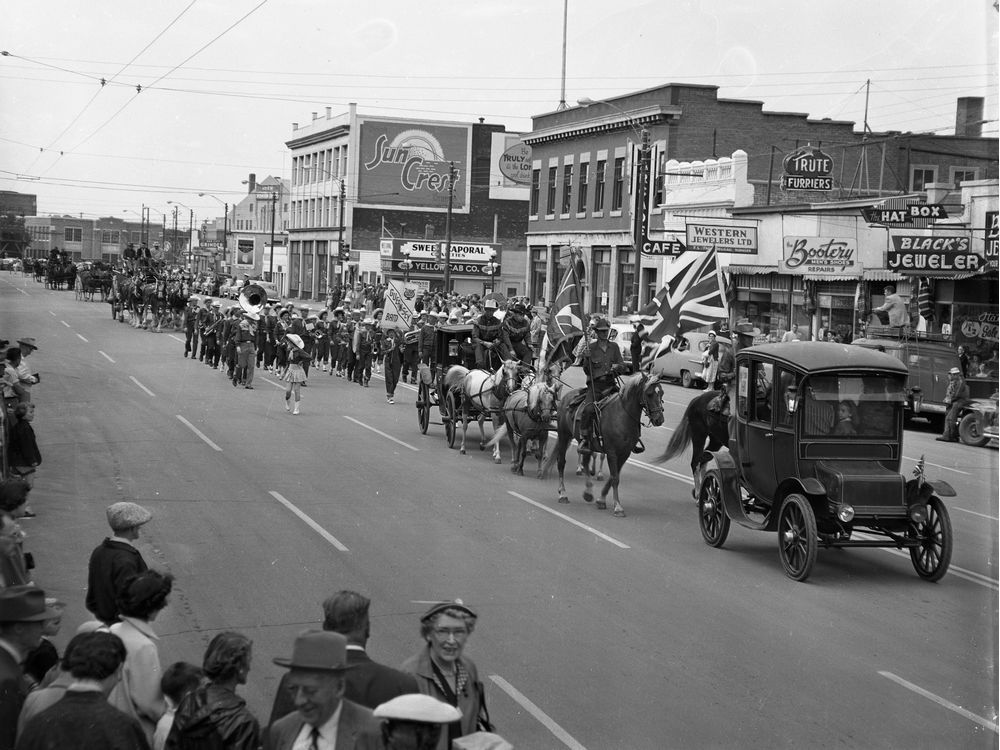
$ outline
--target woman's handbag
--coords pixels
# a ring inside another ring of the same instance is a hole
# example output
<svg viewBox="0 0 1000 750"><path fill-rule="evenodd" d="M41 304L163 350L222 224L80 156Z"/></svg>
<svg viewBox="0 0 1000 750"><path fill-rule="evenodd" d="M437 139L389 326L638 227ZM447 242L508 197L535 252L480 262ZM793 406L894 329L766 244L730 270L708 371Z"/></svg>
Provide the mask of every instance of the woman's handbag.
<svg viewBox="0 0 1000 750"><path fill-rule="evenodd" d="M479 697L479 706L476 724L476 731L494 732L494 726L491 722L486 702L484 686L482 682L477 681L475 684Z"/></svg>

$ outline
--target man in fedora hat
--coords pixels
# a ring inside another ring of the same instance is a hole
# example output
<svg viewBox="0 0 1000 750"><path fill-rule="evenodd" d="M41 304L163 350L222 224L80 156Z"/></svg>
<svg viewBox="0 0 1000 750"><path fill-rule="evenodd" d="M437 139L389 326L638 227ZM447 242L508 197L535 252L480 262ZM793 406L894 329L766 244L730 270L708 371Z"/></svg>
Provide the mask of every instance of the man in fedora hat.
<svg viewBox="0 0 1000 750"><path fill-rule="evenodd" d="M46 606L44 591L32 585L17 585L0 590L0 750L13 750L16 737L17 720L28 691L22 666L29 652L40 644L44 622L59 615L54 608Z"/></svg>
<svg viewBox="0 0 1000 750"><path fill-rule="evenodd" d="M935 440L943 442L958 442L958 434L957 425L958 415L962 408L970 401L970 391L959 367L952 367L948 374L948 382L944 402L948 409L945 417L943 434Z"/></svg>
<svg viewBox="0 0 1000 750"><path fill-rule="evenodd" d="M416 680L413 676L377 662L368 656L366 648L370 635L370 599L355 591L341 590L325 600L322 605L324 614L322 629L344 635L347 639L346 654L347 666L351 668L345 674L345 698L371 709L399 695L420 692ZM286 687L289 675L285 675L282 679L275 698L270 719L271 724L295 710L292 697Z"/></svg>
<svg viewBox="0 0 1000 750"><path fill-rule="evenodd" d="M88 577L88 587L85 602L87 609L108 626L117 621L119 613L118 598L132 577L146 571L148 567L134 543L139 537L141 527L151 519L152 515L148 510L132 502L118 502L109 506L106 511L107 519L113 533L112 537L106 538L92 553L89 564Z"/></svg>
<svg viewBox="0 0 1000 750"><path fill-rule="evenodd" d="M293 698L296 712L279 720L269 727L265 747L269 750L292 750L299 747L320 750L364 750L381 748L379 726L371 710L343 698L345 687L344 674L349 668L346 658L347 639L338 633L323 631L306 631L296 638L291 658L274 658L274 663L290 670L286 685Z"/></svg>

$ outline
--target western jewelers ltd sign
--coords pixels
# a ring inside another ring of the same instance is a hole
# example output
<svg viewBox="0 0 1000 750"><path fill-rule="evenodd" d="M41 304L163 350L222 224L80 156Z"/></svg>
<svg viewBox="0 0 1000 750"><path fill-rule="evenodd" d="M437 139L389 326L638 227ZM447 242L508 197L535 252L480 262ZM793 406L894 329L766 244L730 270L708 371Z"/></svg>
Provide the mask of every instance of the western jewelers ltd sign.
<svg viewBox="0 0 1000 750"><path fill-rule="evenodd" d="M849 273L858 274L861 270L856 239L850 238L803 236L786 236L783 240L783 256L781 266L783 272L793 274L828 274L832 277L838 274Z"/></svg>
<svg viewBox="0 0 1000 750"><path fill-rule="evenodd" d="M714 246L718 252L745 254L758 254L758 248L757 227L750 226L713 225L688 223L686 227L686 249L698 251L708 251Z"/></svg>
<svg viewBox="0 0 1000 750"><path fill-rule="evenodd" d="M975 273L985 268L985 257L971 250L971 241L969 236L893 235L891 239L891 247L887 249L887 269L904 274L944 276L968 273Z"/></svg>

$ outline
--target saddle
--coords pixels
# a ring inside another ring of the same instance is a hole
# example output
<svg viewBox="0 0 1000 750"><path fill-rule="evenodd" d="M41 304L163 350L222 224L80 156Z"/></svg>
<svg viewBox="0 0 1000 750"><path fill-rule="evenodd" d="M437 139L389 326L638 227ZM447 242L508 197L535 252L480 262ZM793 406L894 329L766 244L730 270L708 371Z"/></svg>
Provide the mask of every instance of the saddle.
<svg viewBox="0 0 1000 750"><path fill-rule="evenodd" d="M601 410L617 391L613 391L594 402L595 416L593 423L593 431L590 439L592 451L598 453L604 453L603 438L601 431ZM573 437L579 442L581 438L581 425L585 395L585 389L581 389L571 399L568 403L568 408L573 410Z"/></svg>

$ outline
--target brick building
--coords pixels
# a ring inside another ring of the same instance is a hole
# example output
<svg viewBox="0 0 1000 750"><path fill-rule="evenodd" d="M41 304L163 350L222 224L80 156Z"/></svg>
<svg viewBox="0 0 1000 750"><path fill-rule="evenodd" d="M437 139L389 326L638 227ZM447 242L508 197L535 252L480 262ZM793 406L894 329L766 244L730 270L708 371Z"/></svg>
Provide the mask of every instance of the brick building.
<svg viewBox="0 0 1000 750"><path fill-rule="evenodd" d="M151 248L155 244L164 247L164 233L162 227L154 224L148 226L138 221L128 221L114 217L103 217L96 219L85 219L66 215L62 216L30 216L25 218L25 226L31 241L26 257L39 258L48 257L52 249L64 250L73 261L92 260L102 260L113 263L130 243L138 247L145 236Z"/></svg>
<svg viewBox="0 0 1000 750"><path fill-rule="evenodd" d="M314 116L306 126L293 125L294 137L285 144L292 150L289 237L289 295L318 298L330 286L329 282L374 281L385 276L408 279L426 288L443 288L444 270L441 249L445 246L449 196L452 203L450 222L453 252L450 269L451 287L462 292L484 292L495 279L497 287L508 294L519 294L523 288L526 189L503 178L496 167L503 151L519 138L500 125L362 116L352 104L347 114Z"/></svg>

